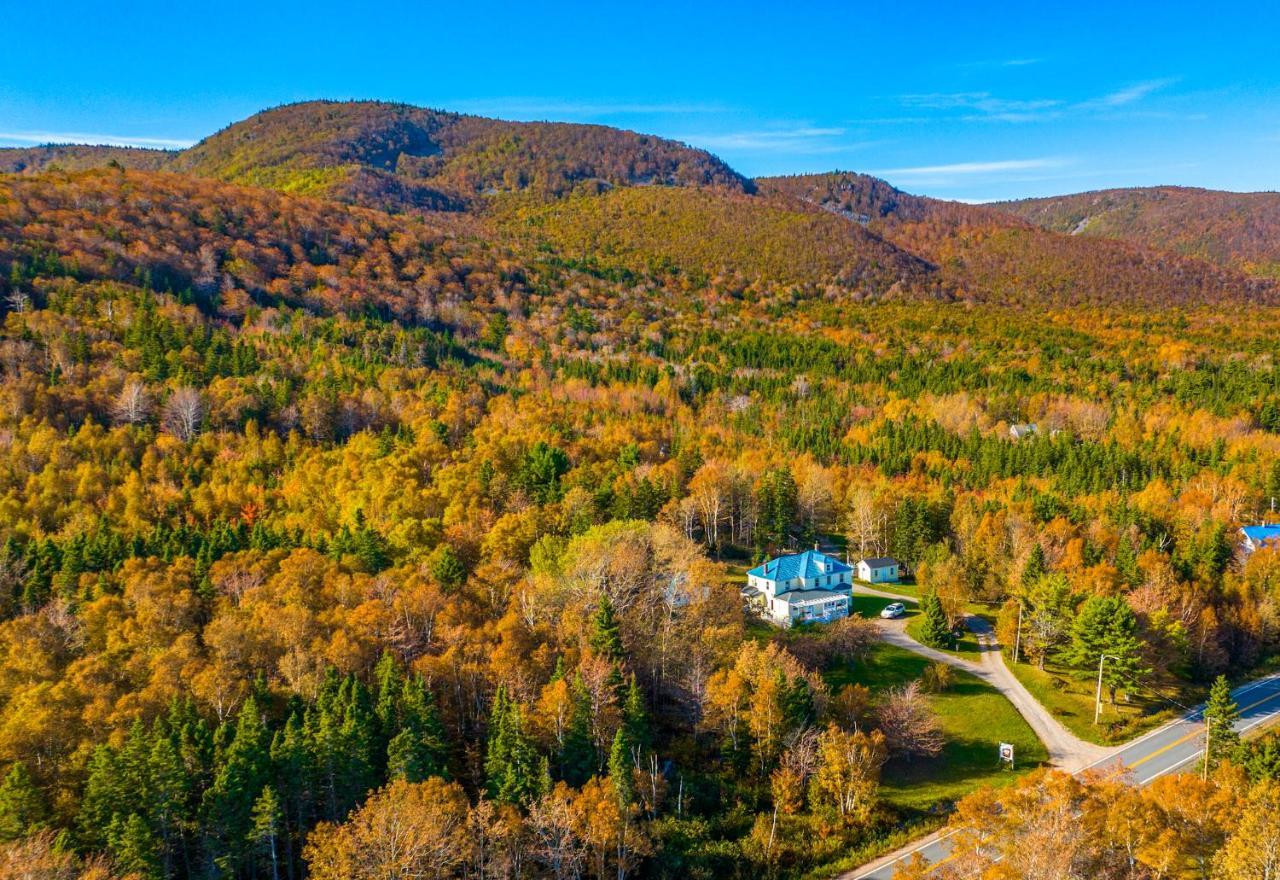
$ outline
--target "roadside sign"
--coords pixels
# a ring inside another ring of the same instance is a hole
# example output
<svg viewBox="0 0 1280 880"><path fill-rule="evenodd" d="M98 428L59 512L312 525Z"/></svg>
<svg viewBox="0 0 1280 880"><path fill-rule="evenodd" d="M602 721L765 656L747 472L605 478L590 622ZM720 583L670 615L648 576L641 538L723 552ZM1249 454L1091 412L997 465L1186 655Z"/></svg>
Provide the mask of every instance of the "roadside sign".
<svg viewBox="0 0 1280 880"><path fill-rule="evenodd" d="M999 746L999 757L1001 762L1009 764L1012 769L1014 762L1014 748L1013 744L1001 742Z"/></svg>

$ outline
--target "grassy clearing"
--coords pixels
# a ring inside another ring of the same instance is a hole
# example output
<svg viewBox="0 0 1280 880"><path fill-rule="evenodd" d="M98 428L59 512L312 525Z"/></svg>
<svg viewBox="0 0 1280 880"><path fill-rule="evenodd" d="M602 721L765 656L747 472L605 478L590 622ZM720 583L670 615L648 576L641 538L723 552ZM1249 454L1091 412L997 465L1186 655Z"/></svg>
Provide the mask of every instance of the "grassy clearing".
<svg viewBox="0 0 1280 880"><path fill-rule="evenodd" d="M1159 695L1130 695L1127 702L1120 698L1114 707L1104 698L1099 725L1093 725L1097 679L1077 677L1075 672L1048 663L1044 671L1024 662L1014 664L1010 658L1006 658L1008 666L1027 689L1045 708L1081 739L1097 744L1110 745L1123 743L1176 717L1183 710L1167 700L1172 699L1183 705L1193 705L1203 697L1202 693L1192 686L1159 689Z"/></svg>
<svg viewBox="0 0 1280 880"><path fill-rule="evenodd" d="M851 613L856 614L869 618L879 618L880 613L886 606L893 604L896 600L873 596L862 595L855 592L851 598ZM918 609L913 605L904 603L906 609L904 617L909 618L918 616Z"/></svg>
<svg viewBox="0 0 1280 880"><path fill-rule="evenodd" d="M951 691L929 696L947 738L943 752L935 759L891 762L884 768L881 796L906 817L921 816L948 804L984 785L997 786L1011 782L1023 772L1046 763L1048 758L1046 750L1012 705L991 686L971 675L958 671ZM864 684L875 693L919 679L930 662L925 658L888 644L879 644L865 663L829 671L826 679L833 690L850 683ZM1018 760L1017 772L1011 772L998 765L998 745L1002 742L1013 742Z"/></svg>

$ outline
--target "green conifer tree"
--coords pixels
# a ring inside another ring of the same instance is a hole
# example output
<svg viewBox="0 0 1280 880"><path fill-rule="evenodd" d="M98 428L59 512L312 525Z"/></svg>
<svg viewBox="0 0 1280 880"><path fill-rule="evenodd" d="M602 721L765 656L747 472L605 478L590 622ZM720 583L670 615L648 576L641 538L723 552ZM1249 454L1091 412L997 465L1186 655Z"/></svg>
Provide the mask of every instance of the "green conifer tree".
<svg viewBox="0 0 1280 880"><path fill-rule="evenodd" d="M651 744L648 714L643 694L633 673L630 677L623 709L623 722L628 740L636 750L643 751L648 749Z"/></svg>
<svg viewBox="0 0 1280 880"><path fill-rule="evenodd" d="M1135 682L1150 671L1141 662L1141 643L1137 636L1137 618L1128 602L1120 596L1096 596L1087 600L1081 607L1072 628L1072 642L1067 655L1070 662L1079 668L1092 670L1101 665L1104 685L1109 691L1110 702L1114 704L1117 691L1123 687L1132 687ZM1102 656L1106 655L1105 663L1100 663Z"/></svg>
<svg viewBox="0 0 1280 880"><path fill-rule="evenodd" d="M580 675L576 674L570 690L572 702L562 747L558 762L560 778L574 786L581 786L598 770L599 760L592 732L591 701L585 684Z"/></svg>
<svg viewBox="0 0 1280 880"><path fill-rule="evenodd" d="M108 834L108 847L113 862L117 869L127 875L152 880L160 880L162 873L156 837L144 818L137 813L130 813L126 818L116 818Z"/></svg>
<svg viewBox="0 0 1280 880"><path fill-rule="evenodd" d="M618 622L613 604L607 594L602 594L596 611L592 619L592 631L589 638L589 644L598 653L614 661L621 661L625 656Z"/></svg>
<svg viewBox="0 0 1280 880"><path fill-rule="evenodd" d="M930 647L941 649L951 649L954 644L954 637L941 602L935 592L929 592L923 598L921 602L923 621L920 632L920 639L922 643Z"/></svg>
<svg viewBox="0 0 1280 880"><path fill-rule="evenodd" d="M48 814L44 799L23 762L14 763L0 786L0 841L12 841L28 835L44 826L48 818Z"/></svg>
<svg viewBox="0 0 1280 880"><path fill-rule="evenodd" d="M278 840L281 832L282 818L281 806L272 786L265 786L252 807L249 841L257 851L261 860L269 865L271 880L279 880L280 872Z"/></svg>
<svg viewBox="0 0 1280 880"><path fill-rule="evenodd" d="M505 687L499 687L493 703L485 765L488 794L493 800L514 805L526 805L538 795L542 787L543 767L533 742L525 733L522 710L518 704L508 696Z"/></svg>
<svg viewBox="0 0 1280 880"><path fill-rule="evenodd" d="M254 802L270 777L269 738L255 699L247 699L237 718L234 734L225 749L211 787L204 793L203 812L206 850L220 870L235 873L244 862Z"/></svg>
<svg viewBox="0 0 1280 880"><path fill-rule="evenodd" d="M1203 713L1206 729L1208 746L1205 757L1210 768L1216 767L1222 760L1231 758L1239 747L1240 738L1234 727L1239 718L1239 709L1231 694L1230 686L1225 676L1220 675L1213 684Z"/></svg>
<svg viewBox="0 0 1280 880"><path fill-rule="evenodd" d="M631 746L623 729L619 729L616 733L611 747L608 765L609 777L620 803L626 807L635 802L635 791L633 770L634 764Z"/></svg>

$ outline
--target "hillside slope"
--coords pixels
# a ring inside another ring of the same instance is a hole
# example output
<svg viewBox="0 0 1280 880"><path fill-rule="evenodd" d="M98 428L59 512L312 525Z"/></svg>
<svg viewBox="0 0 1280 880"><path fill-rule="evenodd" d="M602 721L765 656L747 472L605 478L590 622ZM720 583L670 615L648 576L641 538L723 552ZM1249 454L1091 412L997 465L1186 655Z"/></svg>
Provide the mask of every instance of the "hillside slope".
<svg viewBox="0 0 1280 880"><path fill-rule="evenodd" d="M629 274L681 275L686 287L700 287L712 278L737 288L762 284L829 286L831 293L848 292L858 299L948 297L932 266L855 224L769 198L717 190L667 187L631 187L598 196L565 199L547 205L523 206L497 215L499 228L530 246L551 250L576 263Z"/></svg>
<svg viewBox="0 0 1280 880"><path fill-rule="evenodd" d="M1259 276L1280 277L1280 192L1238 193L1179 187L1157 187L1106 190L1054 197L998 203L993 206L1055 232L1120 239L1196 257Z"/></svg>
<svg viewBox="0 0 1280 880"><path fill-rule="evenodd" d="M1171 305L1221 301L1276 302L1280 297L1275 284L1266 279L1248 277L1238 270L1138 243L1069 235L1047 230L996 208L936 200L905 193L876 178L850 172L759 179L756 183L761 193L848 218L937 266L963 298L988 302L1063 305Z"/></svg>
<svg viewBox="0 0 1280 880"><path fill-rule="evenodd" d="M518 123L379 102L316 102L272 108L222 130L176 157L171 169L224 180L310 194L335 196L341 200L382 207L456 208L483 194L529 190L543 196L560 196L583 184L592 188L638 184L713 185L745 191L751 184L714 156L672 141L601 126L560 123Z"/></svg>
<svg viewBox="0 0 1280 880"><path fill-rule="evenodd" d="M0 148L0 174L36 174L55 169L74 171L105 167L114 162L124 168L140 170L158 170L170 163L176 154L172 151L131 147L98 146L73 144L51 144L34 147L14 148Z"/></svg>

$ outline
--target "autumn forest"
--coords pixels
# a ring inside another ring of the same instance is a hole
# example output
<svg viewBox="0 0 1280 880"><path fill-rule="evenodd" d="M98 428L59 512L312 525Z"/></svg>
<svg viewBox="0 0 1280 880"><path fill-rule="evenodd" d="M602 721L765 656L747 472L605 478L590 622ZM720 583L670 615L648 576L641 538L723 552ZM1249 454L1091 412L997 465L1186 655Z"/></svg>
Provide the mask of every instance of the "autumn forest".
<svg viewBox="0 0 1280 880"><path fill-rule="evenodd" d="M0 152L0 876L108 880L422 878L831 878L947 823L991 844L942 868L906 866L909 877L1256 878L1280 864L1280 737L1221 737L1204 760L1147 788L1062 774L1014 708L980 679L882 641L877 604L836 623L772 629L743 607L744 570L770 557L820 545L839 558L894 557L922 611L904 632L961 657L985 620L1021 681L1074 731L1101 749L1144 735L1226 686L1267 675L1280 655L1280 549L1242 550L1239 527L1272 519L1280 487L1280 218L1270 200L1167 192L1107 196L1107 218L1086 236L1069 233L1093 202L972 206L917 197L855 172L747 180L709 152L605 126L507 122L392 104L312 102L268 110L178 152L70 146ZM1188 246L1169 232L1170 216L1214 215L1213 242ZM994 745L1012 736L1027 762L999 768ZM1117 658L1105 671L1096 726L1092 685L1100 653ZM1046 863L1016 861L1039 839Z"/></svg>

